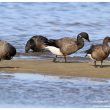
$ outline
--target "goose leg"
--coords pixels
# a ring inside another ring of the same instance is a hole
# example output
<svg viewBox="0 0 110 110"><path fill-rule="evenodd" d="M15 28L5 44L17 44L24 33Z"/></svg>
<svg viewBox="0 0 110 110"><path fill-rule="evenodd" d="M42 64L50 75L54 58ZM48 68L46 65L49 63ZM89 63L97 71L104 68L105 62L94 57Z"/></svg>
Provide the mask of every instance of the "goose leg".
<svg viewBox="0 0 110 110"><path fill-rule="evenodd" d="M102 64L103 62L102 60L101 63L100 68L104 67L103 66Z"/></svg>
<svg viewBox="0 0 110 110"><path fill-rule="evenodd" d="M67 61L66 56L64 54L65 64Z"/></svg>
<svg viewBox="0 0 110 110"><path fill-rule="evenodd" d="M95 69L97 67L96 62L95 60L94 63Z"/></svg>
<svg viewBox="0 0 110 110"><path fill-rule="evenodd" d="M57 54L53 60L53 62L56 62L57 56Z"/></svg>
<svg viewBox="0 0 110 110"><path fill-rule="evenodd" d="M43 53L43 49L42 48L41 53Z"/></svg>

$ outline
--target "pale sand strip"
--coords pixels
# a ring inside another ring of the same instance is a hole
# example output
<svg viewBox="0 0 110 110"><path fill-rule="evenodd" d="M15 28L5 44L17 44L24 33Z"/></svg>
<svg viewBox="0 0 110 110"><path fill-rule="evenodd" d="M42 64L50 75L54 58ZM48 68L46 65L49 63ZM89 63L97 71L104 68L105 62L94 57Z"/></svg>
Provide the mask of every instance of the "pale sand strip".
<svg viewBox="0 0 110 110"><path fill-rule="evenodd" d="M16 72L23 73L23 72L28 73L38 73L45 74L66 76L70 76L85 77L89 77L106 78L110 78L110 62L104 62L104 67L102 68L94 68L92 65L92 64L85 62L87 63L55 63L50 60L12 60L8 61L1 61L0 64L0 71L3 72L1 71L8 72L14 72L12 73Z"/></svg>

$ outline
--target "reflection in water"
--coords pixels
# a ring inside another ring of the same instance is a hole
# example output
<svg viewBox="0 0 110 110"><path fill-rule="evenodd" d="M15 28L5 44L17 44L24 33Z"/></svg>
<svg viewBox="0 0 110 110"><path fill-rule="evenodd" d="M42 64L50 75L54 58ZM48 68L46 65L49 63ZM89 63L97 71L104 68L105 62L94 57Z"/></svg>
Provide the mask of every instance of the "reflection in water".
<svg viewBox="0 0 110 110"><path fill-rule="evenodd" d="M9 73L9 74L4 73L0 73L0 107L110 107L110 80L104 79L94 79L86 78L64 77L50 76L35 74L23 74L19 73L13 74Z"/></svg>

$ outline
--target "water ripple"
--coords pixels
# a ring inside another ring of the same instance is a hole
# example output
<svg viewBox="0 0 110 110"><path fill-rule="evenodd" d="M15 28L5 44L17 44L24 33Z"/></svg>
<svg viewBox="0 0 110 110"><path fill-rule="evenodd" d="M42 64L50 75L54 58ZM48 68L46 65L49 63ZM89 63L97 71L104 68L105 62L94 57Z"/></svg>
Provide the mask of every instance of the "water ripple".
<svg viewBox="0 0 110 110"><path fill-rule="evenodd" d="M66 77L51 76L36 74L23 74L15 73L17 74L5 73L0 73L0 107L110 107L110 80L108 79L87 78L83 78L71 77L72 78Z"/></svg>
<svg viewBox="0 0 110 110"><path fill-rule="evenodd" d="M11 43L16 47L18 52L24 52L24 48L23 48L25 45L27 40L34 35L40 34L48 36L48 38L60 38L66 36L77 36L78 32L85 31L89 33L90 37L91 40L95 39L96 40L104 38L105 36L110 34L110 26L108 25L110 20L110 3L99 3L101 2L95 3L84 3L86 2L81 3L75 2L77 3L72 2L62 3L39 3L35 2L37 3L0 3L0 14L1 12L0 16L0 39L5 40Z"/></svg>

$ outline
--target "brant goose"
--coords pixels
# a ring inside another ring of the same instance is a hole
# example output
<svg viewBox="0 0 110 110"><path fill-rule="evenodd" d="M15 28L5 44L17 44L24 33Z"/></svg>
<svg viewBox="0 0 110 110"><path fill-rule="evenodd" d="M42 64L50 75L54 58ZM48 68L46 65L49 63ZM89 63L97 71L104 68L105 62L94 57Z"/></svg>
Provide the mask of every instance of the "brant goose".
<svg viewBox="0 0 110 110"><path fill-rule="evenodd" d="M3 60L11 60L16 53L16 48L9 43L5 41L1 40L0 41L0 61Z"/></svg>
<svg viewBox="0 0 110 110"><path fill-rule="evenodd" d="M34 51L32 52L39 52L43 50L46 42L48 42L48 39L45 37L41 35L38 35L34 36L27 41L25 48L25 51L27 54L30 49Z"/></svg>
<svg viewBox="0 0 110 110"><path fill-rule="evenodd" d="M88 55L94 62L94 66L97 67L96 62L97 61L101 61L101 65L100 66L102 69L103 65L102 67L103 60L104 60L108 57L110 52L110 48L108 44L109 41L110 43L110 37L105 37L103 41L103 44L91 45L90 49L89 49L85 51L86 53L86 57Z"/></svg>
<svg viewBox="0 0 110 110"><path fill-rule="evenodd" d="M52 39L48 40L48 43L46 47L45 48L45 49L50 50L53 54L57 55L56 56L53 61L56 62L57 56L59 55L60 56L64 56L65 62L67 62L66 57L66 56L76 52L77 51L82 48L83 48L84 44L84 39L88 40L86 41L91 41L89 40L89 36L86 32L82 32L78 34L77 37L78 38L63 37L65 38L56 39Z"/></svg>

